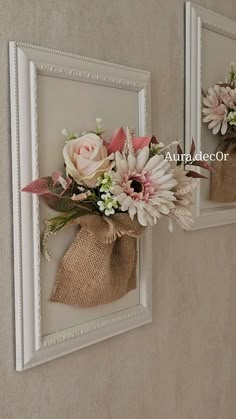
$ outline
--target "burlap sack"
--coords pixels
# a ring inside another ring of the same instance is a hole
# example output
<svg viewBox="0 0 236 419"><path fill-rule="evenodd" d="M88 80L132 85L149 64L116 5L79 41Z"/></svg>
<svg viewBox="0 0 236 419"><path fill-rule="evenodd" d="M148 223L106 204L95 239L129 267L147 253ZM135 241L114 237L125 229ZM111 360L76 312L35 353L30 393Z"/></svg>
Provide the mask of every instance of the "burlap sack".
<svg viewBox="0 0 236 419"><path fill-rule="evenodd" d="M57 274L55 288L49 301L57 302L84 307L91 307L112 302L122 297L129 291L136 287L137 237L140 237L144 229L138 222L137 219L131 220L128 214L123 214L119 213L108 217L96 215L86 215L78 218L79 228L73 242L60 262Z"/></svg>
<svg viewBox="0 0 236 419"><path fill-rule="evenodd" d="M215 172L211 174L210 201L229 203L236 201L236 133L231 133L224 136L216 150L216 153L220 151L224 154L228 154L226 161L222 160L223 161L215 160L213 163L213 167Z"/></svg>

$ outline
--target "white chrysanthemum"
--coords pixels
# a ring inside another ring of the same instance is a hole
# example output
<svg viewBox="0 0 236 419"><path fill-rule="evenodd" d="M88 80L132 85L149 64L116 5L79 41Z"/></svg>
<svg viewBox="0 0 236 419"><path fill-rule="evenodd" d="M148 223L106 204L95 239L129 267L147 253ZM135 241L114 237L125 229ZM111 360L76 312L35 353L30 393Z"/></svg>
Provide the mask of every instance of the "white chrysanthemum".
<svg viewBox="0 0 236 419"><path fill-rule="evenodd" d="M165 160L163 155L155 155L149 159L149 147L144 147L138 151L135 156L132 152L125 156L116 151L116 171L113 177L115 184L113 192L121 206L121 211L127 211L132 219L136 214L140 224L144 226L148 224L153 225L162 214L167 215L174 206L173 201L176 199L172 190L177 184L170 166L169 162Z"/></svg>
<svg viewBox="0 0 236 419"><path fill-rule="evenodd" d="M236 89L229 86L221 86L221 90L220 97L222 101L227 107L228 108L234 110L236 109Z"/></svg>
<svg viewBox="0 0 236 419"><path fill-rule="evenodd" d="M187 173L184 169L180 167L176 167L174 173L174 177L178 183L174 189L176 199L174 208L170 210L170 214L169 227L170 231L173 231L172 217L183 229L188 230L190 229L194 222L192 218L192 191L197 184L191 177L187 177L186 174Z"/></svg>
<svg viewBox="0 0 236 419"><path fill-rule="evenodd" d="M226 103L229 98L225 89L219 85L214 85L216 86L210 87L207 91L207 95L203 99L203 105L205 106L202 111L204 116L203 118L203 122L208 123L208 128L212 130L213 134L215 135L220 131L223 136L227 130L227 116L228 112Z"/></svg>

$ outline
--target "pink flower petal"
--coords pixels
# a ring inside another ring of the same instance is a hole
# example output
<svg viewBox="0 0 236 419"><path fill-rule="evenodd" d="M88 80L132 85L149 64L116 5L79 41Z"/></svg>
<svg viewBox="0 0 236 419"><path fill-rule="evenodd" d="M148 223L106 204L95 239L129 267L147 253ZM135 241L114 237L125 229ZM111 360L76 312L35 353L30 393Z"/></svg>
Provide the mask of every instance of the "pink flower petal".
<svg viewBox="0 0 236 419"><path fill-rule="evenodd" d="M62 176L62 172L56 171L52 173L52 179L53 183L59 182L58 181L61 176Z"/></svg>
<svg viewBox="0 0 236 419"><path fill-rule="evenodd" d="M137 138L133 138L133 141L134 151L138 151L140 149L144 148L145 146L149 146L149 145L151 141L152 137L135 137Z"/></svg>
<svg viewBox="0 0 236 419"><path fill-rule="evenodd" d="M118 151L122 152L123 147L125 142L126 136L125 132L123 128L124 127L121 127L118 129L112 134L109 145L108 146L108 154Z"/></svg>

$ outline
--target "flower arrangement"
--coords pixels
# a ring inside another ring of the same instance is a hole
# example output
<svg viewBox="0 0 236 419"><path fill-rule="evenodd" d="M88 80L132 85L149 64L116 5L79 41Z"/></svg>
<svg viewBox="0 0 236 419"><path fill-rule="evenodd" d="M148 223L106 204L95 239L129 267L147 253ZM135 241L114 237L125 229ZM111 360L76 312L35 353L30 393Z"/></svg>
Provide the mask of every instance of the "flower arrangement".
<svg viewBox="0 0 236 419"><path fill-rule="evenodd" d="M132 221L136 217L141 226L153 225L163 216L168 217L170 230L172 231L172 220L176 221L183 229L189 229L193 223L191 210L192 198L192 191L196 184L191 178L204 177L196 172L186 169L185 165L200 166L209 170L209 165L200 161L194 161L195 146L193 142L190 153L193 159L185 164L183 157L173 166L169 161L165 160L165 151L176 144L179 156L184 154L177 140L173 142L168 146L159 143L155 136L149 137L137 137L127 128L126 133L122 127L115 131L108 144L103 138L102 122L100 118L96 118L96 131L86 132L80 135L69 133L65 129L61 132L67 137L63 152L66 176L57 170L50 176L40 178L33 181L21 191L37 194L50 208L62 214L50 220L45 221L45 229L42 235L42 251L45 257L50 261L50 256L46 247L46 243L49 237L57 232L69 223L74 223L77 218L86 214L97 214L109 217L117 213L128 213Z"/></svg>
<svg viewBox="0 0 236 419"><path fill-rule="evenodd" d="M47 246L47 240L68 224L74 224L79 226L74 240L59 264L55 287L50 301L86 307L90 307L111 302L122 297L136 286L137 239L147 225L153 225L163 216L168 217L171 232L173 219L184 229L189 229L193 223L191 210L192 198L192 191L196 183L192 178L205 177L192 170L186 169L187 164L191 168L197 165L206 169L210 168L205 162L194 160L195 146L193 141L190 152L192 160L185 162L183 152L177 140L166 146L157 140L155 136L137 137L128 127L126 131L121 127L113 133L109 142L105 141L103 137L104 132L101 119L97 118L95 131L87 132L81 134L69 133L64 129L63 133L66 137L63 153L65 168L65 173L57 171L51 175L34 180L22 190L38 195L48 207L60 213L54 219L46 220L41 242L42 252L47 260L51 259ZM177 144L177 153L181 158L174 165L165 158L165 154L169 148Z"/></svg>
<svg viewBox="0 0 236 419"><path fill-rule="evenodd" d="M229 74L225 81L226 82L219 82L205 90L203 90L203 99L202 97L203 107L202 111L203 115L203 122L208 124L208 127L214 135L219 134L221 135L220 142L217 146L216 151L216 157L218 153L227 157L224 161L216 159L212 165L213 169L211 177L210 196L210 200L217 202L229 203L236 201L236 191L235 187L236 183L236 70L233 63L231 65Z"/></svg>
<svg viewBox="0 0 236 419"><path fill-rule="evenodd" d="M202 111L203 115L203 122L208 124L208 128L212 131L214 135L218 134L225 135L229 131L235 130L236 124L236 70L233 63L231 66L228 77L227 77L225 82L219 82L214 85L209 87L206 91L203 89L203 107Z"/></svg>

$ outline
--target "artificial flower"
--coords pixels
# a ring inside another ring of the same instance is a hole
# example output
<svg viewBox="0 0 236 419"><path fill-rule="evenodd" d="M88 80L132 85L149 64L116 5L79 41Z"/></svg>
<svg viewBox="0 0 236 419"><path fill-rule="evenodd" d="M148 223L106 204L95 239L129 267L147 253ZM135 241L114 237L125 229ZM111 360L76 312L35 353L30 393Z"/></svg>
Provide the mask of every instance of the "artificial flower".
<svg viewBox="0 0 236 419"><path fill-rule="evenodd" d="M97 203L100 211L105 213L106 217L107 216L114 214L116 209L118 209L119 205L117 198L113 196L108 192L109 193L103 194L101 196L101 201L100 199Z"/></svg>
<svg viewBox="0 0 236 419"><path fill-rule="evenodd" d="M163 151L161 150L166 146L161 142L159 143L151 143L150 146L150 155L151 157L157 154L159 154Z"/></svg>
<svg viewBox="0 0 236 419"><path fill-rule="evenodd" d="M184 171L185 164L174 169L167 159L166 151L177 144L177 152L179 156L183 153L178 141L174 141L166 146L162 143L158 143L155 137L141 137L133 138L133 134L127 127L126 134L122 127L114 133L110 146L106 145L101 137L102 125L102 120L97 117L96 124L96 133L90 132L73 139L73 134L63 130L63 134L68 138L63 151L67 177L63 177L62 172L55 172L51 175L31 181L22 191L38 195L46 204L50 208L61 214L50 220L46 220L45 227L41 240L43 254L49 261L50 257L46 246L48 238L55 234L66 225L71 224L81 216L92 214L109 216L120 213L128 213L135 227L137 220L141 226L154 225L162 215L169 217L171 230L173 219L186 230L190 228L193 222L191 210L192 198L192 190L195 184L190 177L204 177L192 170ZM190 152L192 160L191 166L196 165L208 170L212 169L206 162L194 160L195 146L193 141ZM236 111L232 110L228 122L234 121ZM208 98L206 105L213 110L214 103ZM112 225L116 217L112 217L108 224ZM213 96L216 101L217 92Z"/></svg>
<svg viewBox="0 0 236 419"><path fill-rule="evenodd" d="M235 110L236 108L236 88L232 89L231 87L227 86L221 86L220 97L220 98L222 101L227 107L227 108Z"/></svg>
<svg viewBox="0 0 236 419"><path fill-rule="evenodd" d="M86 185L88 187L95 187L99 176L110 169L112 166L111 160L114 158L112 154L108 156L107 151L102 139L97 135L93 133L88 133L78 138L67 142L63 150L63 154L66 166L67 175L70 175L77 183Z"/></svg>
<svg viewBox="0 0 236 419"><path fill-rule="evenodd" d="M230 126L231 126L235 127L236 125L236 111L231 111L228 115L227 119Z"/></svg>
<svg viewBox="0 0 236 419"><path fill-rule="evenodd" d="M149 159L149 147L145 146L135 154L130 153L126 156L120 152L116 152L115 160L116 164L116 171L113 176L115 183L114 191L113 192L121 206L121 211L127 211L132 219L137 214L138 221L143 226L151 225L155 224L162 214L168 215L170 211L174 206L173 201L175 200L174 193L171 189L178 183L175 180L169 163L165 160L163 155L155 155Z"/></svg>
<svg viewBox="0 0 236 419"><path fill-rule="evenodd" d="M61 172L53 172L52 176L52 180L54 185L52 186L56 186L57 182L58 183L62 186L65 191L68 189L72 182L72 181L68 176L67 179L64 179Z"/></svg>
<svg viewBox="0 0 236 419"><path fill-rule="evenodd" d="M103 128L102 122L102 118L96 118L96 134L100 136L102 135L104 131Z"/></svg>
<svg viewBox="0 0 236 419"><path fill-rule="evenodd" d="M227 130L227 107L223 101L223 97L225 93L222 89L224 88L220 85L216 85L209 88L206 95L203 99L203 105L205 106L202 111L204 116L203 122L208 123L208 128L212 129L214 136L220 131L223 136Z"/></svg>
<svg viewBox="0 0 236 419"><path fill-rule="evenodd" d="M99 188L100 192L108 192L113 190L114 188L115 183L112 176L111 172L109 173L105 172L103 176L98 178L98 181L97 185Z"/></svg>
<svg viewBox="0 0 236 419"><path fill-rule="evenodd" d="M91 195L91 191L88 190L87 192L83 192L78 194L73 194L71 198L72 201L81 201L86 199Z"/></svg>
<svg viewBox="0 0 236 419"><path fill-rule="evenodd" d="M68 132L67 129L64 128L62 131L62 134L66 137L66 141L68 141L78 138L79 134L75 132Z"/></svg>

